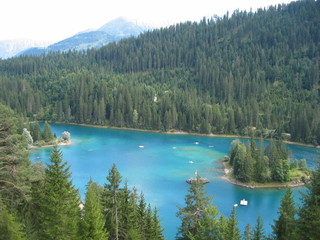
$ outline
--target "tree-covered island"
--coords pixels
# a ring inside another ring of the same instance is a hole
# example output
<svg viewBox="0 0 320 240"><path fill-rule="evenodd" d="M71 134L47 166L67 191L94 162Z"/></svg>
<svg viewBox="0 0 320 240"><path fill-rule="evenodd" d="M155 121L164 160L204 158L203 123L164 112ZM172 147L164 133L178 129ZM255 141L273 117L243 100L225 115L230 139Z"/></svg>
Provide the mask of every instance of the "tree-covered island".
<svg viewBox="0 0 320 240"><path fill-rule="evenodd" d="M37 122L32 122L34 123L30 123L26 124L26 128L23 129L23 134L25 138L27 141L29 148L42 147L47 147L57 145L67 145L71 144L71 134L67 131L62 132L60 138L57 137L56 134L53 134L51 128L50 124L47 122L44 123L43 131L41 131L40 124Z"/></svg>
<svg viewBox="0 0 320 240"><path fill-rule="evenodd" d="M307 167L306 159L296 160L290 162L288 149L287 151L284 143L280 141L271 141L267 147L264 147L263 141L260 141L260 146L256 147L256 142L252 139L246 143L246 144L237 139L237 140L232 141L229 156L224 157L223 161L225 176L232 183L247 187L286 187L291 186L291 187L304 185L310 179L310 173Z"/></svg>

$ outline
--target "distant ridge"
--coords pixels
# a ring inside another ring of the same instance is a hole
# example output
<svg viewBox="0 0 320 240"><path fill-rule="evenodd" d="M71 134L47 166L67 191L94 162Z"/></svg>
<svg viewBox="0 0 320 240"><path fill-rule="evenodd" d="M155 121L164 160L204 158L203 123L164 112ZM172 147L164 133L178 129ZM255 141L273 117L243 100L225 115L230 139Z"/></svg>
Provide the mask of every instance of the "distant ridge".
<svg viewBox="0 0 320 240"><path fill-rule="evenodd" d="M19 53L18 56L23 55L37 55L58 51L62 52L72 50L80 51L92 48L99 48L111 42L116 42L124 38L133 36L137 36L141 33L147 30L147 28L134 23L122 17L119 17L107 23L98 29L96 30L89 30L83 31L71 37L58 42L51 45L46 48L30 48Z"/></svg>

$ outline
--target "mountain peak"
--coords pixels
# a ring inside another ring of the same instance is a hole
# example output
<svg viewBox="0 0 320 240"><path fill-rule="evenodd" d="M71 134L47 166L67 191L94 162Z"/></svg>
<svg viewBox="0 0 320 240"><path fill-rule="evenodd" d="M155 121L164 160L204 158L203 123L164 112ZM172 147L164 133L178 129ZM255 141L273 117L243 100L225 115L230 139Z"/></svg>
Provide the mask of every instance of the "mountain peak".
<svg viewBox="0 0 320 240"><path fill-rule="evenodd" d="M111 35L114 35L123 37L136 36L147 29L144 27L134 23L135 22L130 21L123 17L119 17L115 19L114 19L107 23L97 30L98 31L102 31L107 33Z"/></svg>

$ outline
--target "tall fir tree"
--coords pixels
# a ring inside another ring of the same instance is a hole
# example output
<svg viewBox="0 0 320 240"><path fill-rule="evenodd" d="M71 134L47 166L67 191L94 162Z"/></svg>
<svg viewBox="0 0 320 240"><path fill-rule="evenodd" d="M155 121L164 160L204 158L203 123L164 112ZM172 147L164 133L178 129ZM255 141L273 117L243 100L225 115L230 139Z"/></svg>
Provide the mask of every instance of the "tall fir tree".
<svg viewBox="0 0 320 240"><path fill-rule="evenodd" d="M279 217L278 219L274 221L274 225L272 226L273 230L273 233L276 240L280 240L295 239L295 234L296 230L295 224L296 226L295 217L295 212L296 214L294 199L293 201L292 194L292 189L288 188L283 198L282 197L281 205L279 209Z"/></svg>
<svg viewBox="0 0 320 240"><path fill-rule="evenodd" d="M190 235L196 235L200 228L200 223L204 216L204 212L206 208L208 208L211 204L211 197L207 197L204 184L202 183L201 178L199 174L196 175L197 180L192 182L188 190L188 194L185 197L185 201L186 207L179 207L179 212L178 210L177 215L181 221L181 225L178 229L176 239L181 240L190 240Z"/></svg>
<svg viewBox="0 0 320 240"><path fill-rule="evenodd" d="M190 234L187 236L189 236L191 240L214 240L227 239L227 233L228 219L224 218L219 212L216 207L212 206L208 206L203 213L203 218L200 223L200 227L198 231L195 235Z"/></svg>
<svg viewBox="0 0 320 240"><path fill-rule="evenodd" d="M83 215L81 225L81 236L83 240L105 240L109 237L105 229L105 220L103 214L102 207L99 196L99 187L97 183L93 183L91 178L87 186L86 198L85 201Z"/></svg>
<svg viewBox="0 0 320 240"><path fill-rule="evenodd" d="M39 214L38 239L41 240L51 239L70 240L78 239L78 232L80 216L80 212L79 205L80 201L78 192L74 187L71 180L71 174L67 165L67 162L62 163L62 153L55 145L52 150L49 163L45 172L45 176L42 193L38 195L40 197L39 202Z"/></svg>
<svg viewBox="0 0 320 240"><path fill-rule="evenodd" d="M31 126L31 134L33 138L34 142L36 142L42 140L41 128L40 127L39 123L35 122L37 123L33 123Z"/></svg>
<svg viewBox="0 0 320 240"><path fill-rule="evenodd" d="M53 138L53 136L51 128L49 124L47 123L49 122L45 122L44 127L43 138L45 142L48 142L52 140Z"/></svg>
<svg viewBox="0 0 320 240"><path fill-rule="evenodd" d="M152 221L152 236L151 234L152 239L157 240L164 240L163 230L161 226L160 220L158 215L158 211L157 208L154 208L153 212Z"/></svg>
<svg viewBox="0 0 320 240"><path fill-rule="evenodd" d="M110 235L110 238L113 239L118 240L119 238L120 224L120 211L119 213L120 205L120 186L122 177L121 176L117 169L115 164L113 164L111 169L110 169L108 174L107 179L109 183L105 184L103 193L102 198L102 203L105 213L106 222L105 224L106 228Z"/></svg>
<svg viewBox="0 0 320 240"><path fill-rule="evenodd" d="M236 212L236 208L234 205L230 218L229 216L228 223L226 233L226 240L240 240L241 238L240 231L238 227L237 217Z"/></svg>
<svg viewBox="0 0 320 240"><path fill-rule="evenodd" d="M263 227L263 225L262 220L260 216L258 216L256 225L254 229L253 238L253 240L264 240L265 238Z"/></svg>
<svg viewBox="0 0 320 240"><path fill-rule="evenodd" d="M252 228L250 224L247 224L245 228L245 230L243 236L243 240L253 240L253 232Z"/></svg>

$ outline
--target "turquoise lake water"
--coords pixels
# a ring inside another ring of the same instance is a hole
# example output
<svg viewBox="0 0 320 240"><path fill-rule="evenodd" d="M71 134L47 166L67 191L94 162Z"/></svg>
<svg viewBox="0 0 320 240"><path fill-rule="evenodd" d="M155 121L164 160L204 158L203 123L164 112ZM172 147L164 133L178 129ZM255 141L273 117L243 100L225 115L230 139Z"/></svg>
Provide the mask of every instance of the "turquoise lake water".
<svg viewBox="0 0 320 240"><path fill-rule="evenodd" d="M249 202L248 206L238 206L237 211L239 226L242 231L249 222L253 227L259 215L263 220L265 233L270 233L273 219L277 218L277 213L281 199L284 194L285 190L267 189L249 189L235 186L220 178L223 174L221 165L217 161L228 153L233 138L223 138L181 135L160 134L156 133L98 128L61 124L51 124L52 131L59 137L63 131L70 131L73 145L60 147L63 153L63 160L68 162L71 168L73 184L77 187L83 200L85 192L85 187L90 178L102 185L107 182L106 177L109 170L114 162L124 179L127 179L130 187L134 186L144 193L146 201L157 207L166 239L174 239L180 222L176 216L177 206L184 206L184 198L189 186L184 180L194 176L196 169L201 176L209 178L210 183L206 184L207 195L213 196L213 205L218 207L219 211L226 216L230 215L233 205L244 198ZM293 159L307 158L308 166L316 166L314 159L318 158L316 149L293 145L287 145ZM51 148L34 149L30 156L30 160L48 162ZM304 192L306 188L294 188L294 199L299 202L300 192Z"/></svg>

